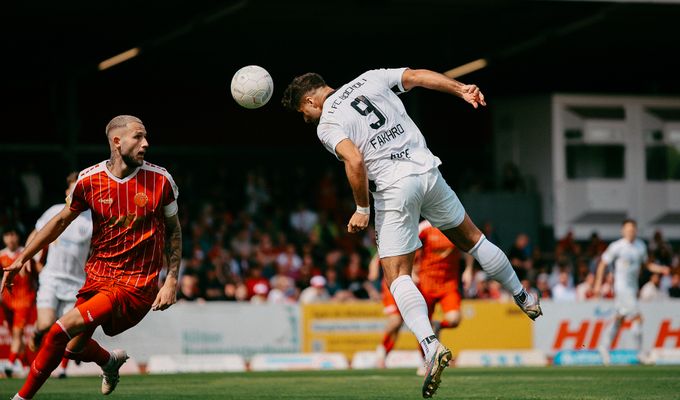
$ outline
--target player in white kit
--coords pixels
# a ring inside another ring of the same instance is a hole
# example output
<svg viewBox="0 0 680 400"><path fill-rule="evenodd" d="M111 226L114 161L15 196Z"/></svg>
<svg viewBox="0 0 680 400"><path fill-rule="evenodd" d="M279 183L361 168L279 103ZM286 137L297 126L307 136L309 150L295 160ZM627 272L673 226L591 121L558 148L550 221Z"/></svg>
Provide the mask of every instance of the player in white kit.
<svg viewBox="0 0 680 400"><path fill-rule="evenodd" d="M603 253L597 268L594 290L595 297L599 295L603 278L608 265L613 264L614 270L614 291L616 314L613 322L605 333L604 341L599 347L603 362L606 366L610 362L609 351L614 340L617 336L623 322L627 319L632 323L631 330L634 337L638 352L641 350L642 338L642 319L638 305L638 280L640 271L643 266L653 273L669 274L671 270L668 266L659 265L649 261L646 244L637 237L637 226L635 221L627 218L622 225L622 238L611 243Z"/></svg>
<svg viewBox="0 0 680 400"><path fill-rule="evenodd" d="M358 232L368 227L370 212L368 188L374 196L376 240L385 278L405 322L418 339L426 356L426 375L422 390L423 397L431 397L439 387L441 373L451 358L451 351L439 343L430 324L425 300L410 277L415 251L421 246L418 228L421 215L442 232L460 249L473 255L488 275L498 281L514 296L517 303L532 320L542 314L537 299L525 292L504 253L487 240L466 214L461 202L437 169L442 162L431 153L421 132L408 115L398 95L418 86L456 95L476 107L485 105L484 96L475 85L466 85L433 71L402 68L369 70L336 90L328 86L319 74L309 73L295 78L285 91L282 102L286 108L302 113L306 122L317 124L317 134L323 146L343 162L357 207L348 224L348 232Z"/></svg>
<svg viewBox="0 0 680 400"><path fill-rule="evenodd" d="M91 211L87 210L79 215L54 242L48 246L45 266L39 269L39 287L37 295L37 316L36 329L29 345L34 350L39 347L42 337L50 328L56 320L74 307L76 300L76 295L85 282L85 276L84 267L89 254L92 231L92 224ZM41 228L64 208L65 204L56 204L48 209L36 222L35 231L29 236L28 243ZM67 188L66 193L67 199L75 185L78 174L74 172L67 177ZM65 370L61 370L60 377L65 376Z"/></svg>

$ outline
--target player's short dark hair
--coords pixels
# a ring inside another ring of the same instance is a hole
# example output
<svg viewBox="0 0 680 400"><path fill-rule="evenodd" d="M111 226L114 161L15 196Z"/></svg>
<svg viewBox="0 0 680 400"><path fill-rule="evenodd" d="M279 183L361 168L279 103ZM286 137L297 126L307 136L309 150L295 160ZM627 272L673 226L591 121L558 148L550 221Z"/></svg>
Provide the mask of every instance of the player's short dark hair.
<svg viewBox="0 0 680 400"><path fill-rule="evenodd" d="M304 95L316 89L326 86L326 83L322 76L316 73L311 73L311 72L295 77L285 90L281 101L282 105L287 109L291 111L297 111Z"/></svg>
<svg viewBox="0 0 680 400"><path fill-rule="evenodd" d="M623 226L629 223L630 223L637 227L637 221L631 218L627 218L623 220L622 225Z"/></svg>
<svg viewBox="0 0 680 400"><path fill-rule="evenodd" d="M69 173L66 178L67 187L76 182L79 174L77 171L73 171Z"/></svg>
<svg viewBox="0 0 680 400"><path fill-rule="evenodd" d="M19 231L16 226L12 225L7 225L9 226L5 226L2 230L2 236L4 236L13 233L17 235L19 235Z"/></svg>

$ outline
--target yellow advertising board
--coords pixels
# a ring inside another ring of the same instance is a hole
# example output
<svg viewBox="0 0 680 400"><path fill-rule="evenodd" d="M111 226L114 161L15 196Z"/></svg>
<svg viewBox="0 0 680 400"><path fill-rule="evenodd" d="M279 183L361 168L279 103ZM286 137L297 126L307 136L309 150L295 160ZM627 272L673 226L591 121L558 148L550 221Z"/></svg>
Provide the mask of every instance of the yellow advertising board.
<svg viewBox="0 0 680 400"><path fill-rule="evenodd" d="M341 352L351 358L355 352L375 350L382 340L384 326L386 320L381 303L359 302L355 303L325 304L312 304L302 306L302 314L303 352ZM530 320L512 303L501 303L493 301L469 300L463 301L461 309L464 320L457 329L442 329L441 340L456 353L461 350L474 349L530 349L532 345L532 329ZM404 325L395 347L397 349L418 349L417 341ZM435 320L442 317L438 308L434 315Z"/></svg>

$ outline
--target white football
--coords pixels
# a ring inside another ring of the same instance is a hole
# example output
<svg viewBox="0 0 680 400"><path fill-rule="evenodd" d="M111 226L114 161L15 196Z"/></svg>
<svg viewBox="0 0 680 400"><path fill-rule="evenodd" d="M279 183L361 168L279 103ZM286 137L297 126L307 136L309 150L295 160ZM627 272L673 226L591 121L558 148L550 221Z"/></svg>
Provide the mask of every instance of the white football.
<svg viewBox="0 0 680 400"><path fill-rule="evenodd" d="M273 81L270 75L264 68L254 65L249 65L238 70L234 75L231 82L231 92L232 96L237 103L242 106L249 109L253 109L261 107L269 101L273 92Z"/></svg>

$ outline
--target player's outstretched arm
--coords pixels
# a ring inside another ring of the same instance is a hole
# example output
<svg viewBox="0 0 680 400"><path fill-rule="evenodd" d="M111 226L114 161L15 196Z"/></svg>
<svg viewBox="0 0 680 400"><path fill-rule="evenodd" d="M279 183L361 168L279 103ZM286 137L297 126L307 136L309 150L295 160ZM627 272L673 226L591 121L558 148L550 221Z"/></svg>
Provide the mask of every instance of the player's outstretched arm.
<svg viewBox="0 0 680 400"><path fill-rule="evenodd" d="M178 215L176 214L171 217L166 217L165 221L166 239L165 252L168 268L168 273L164 285L159 291L152 307L154 311L158 310L162 311L168 308L176 302L176 295L177 285L181 256L181 228Z"/></svg>
<svg viewBox="0 0 680 400"><path fill-rule="evenodd" d="M0 294L5 287L10 287L13 277L20 272L24 265L28 263L36 253L58 238L59 236L80 213L76 211L72 211L68 205L67 205L40 230L36 233L32 239L28 242L26 247L20 256L16 259L14 263L4 269L3 281L0 284Z"/></svg>
<svg viewBox="0 0 680 400"><path fill-rule="evenodd" d="M357 207L356 211L351 218L348 224L348 232L353 233L359 232L367 227L369 222L370 210L368 191L368 181L363 156L361 152L352 141L347 138L338 143L335 149L336 153L343 160L347 177L352 190Z"/></svg>
<svg viewBox="0 0 680 400"><path fill-rule="evenodd" d="M406 69L402 76L402 84L405 90L409 90L415 87L423 87L429 89L451 94L459 97L472 105L476 108L480 106L486 106L484 95L476 85L469 84L464 84L454 79L448 77L440 73L424 69Z"/></svg>

